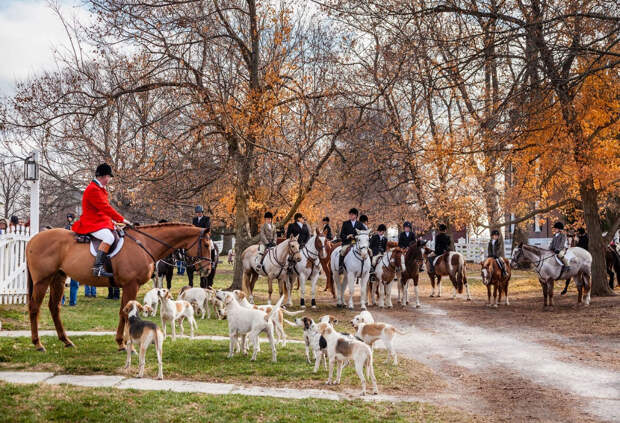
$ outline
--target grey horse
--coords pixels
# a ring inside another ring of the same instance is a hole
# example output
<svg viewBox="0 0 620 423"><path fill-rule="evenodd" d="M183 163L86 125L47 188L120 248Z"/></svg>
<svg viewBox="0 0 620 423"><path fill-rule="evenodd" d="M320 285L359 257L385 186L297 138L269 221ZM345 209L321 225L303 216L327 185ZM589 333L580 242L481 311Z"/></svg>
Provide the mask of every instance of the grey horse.
<svg viewBox="0 0 620 423"><path fill-rule="evenodd" d="M513 250L511 264L513 268L525 263L529 263L533 264L543 290L544 300L544 306L553 306L553 294L554 282L561 279L566 280L574 278L578 291L578 304L582 302L583 295L585 292L585 305L590 305L591 283L591 272L592 256L588 251L579 247L571 247L566 250L565 259L568 265L568 269L562 269L562 265L557 260L553 251L548 250L529 245L524 245L521 243Z"/></svg>

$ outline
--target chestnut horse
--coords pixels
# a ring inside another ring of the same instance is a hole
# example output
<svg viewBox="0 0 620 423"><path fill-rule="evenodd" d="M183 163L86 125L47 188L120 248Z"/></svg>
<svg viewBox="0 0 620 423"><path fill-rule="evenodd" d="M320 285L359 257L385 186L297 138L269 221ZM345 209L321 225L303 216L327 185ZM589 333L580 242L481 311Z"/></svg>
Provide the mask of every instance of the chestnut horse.
<svg viewBox="0 0 620 423"><path fill-rule="evenodd" d="M401 279L398 286L400 303L404 307L409 303L408 292L409 282L412 281L414 285L414 291L415 295L416 307L420 307L418 287L420 269L424 261L423 250L427 241L425 240L419 239L414 243L410 244L406 251L404 258L405 263L405 267L401 275Z"/></svg>
<svg viewBox="0 0 620 423"><path fill-rule="evenodd" d="M333 298L336 298L334 282L330 264L331 258L331 254L335 248L339 247L342 243L339 241L336 242L332 241L327 241L325 246L327 251L327 258L319 257L320 262L326 278L326 286L324 291L331 291Z"/></svg>
<svg viewBox="0 0 620 423"><path fill-rule="evenodd" d="M435 297L435 286L437 283L438 293L437 297L441 297L441 276L449 276L454 288L452 298L456 298L457 292L462 294L464 285L466 290L467 300L470 301L471 297L468 284L467 283L465 261L464 256L457 252L449 251L439 256L432 259L435 260L434 272L431 272L430 266L427 266L427 272L431 282L432 290L431 297ZM432 253L431 249L424 247L424 254L426 259Z"/></svg>
<svg viewBox="0 0 620 423"><path fill-rule="evenodd" d="M38 320L41 305L49 286L50 290L49 308L59 339L68 347L74 346L67 336L60 318L60 305L64 290L64 282L67 276L87 285L104 287L110 285L110 279L92 276L92 267L94 260L88 243L78 243L73 232L63 229L51 229L37 234L27 243L26 255L28 278L28 301L32 341L38 351L45 351L38 334ZM156 261L167 256L176 249L184 248L188 256L199 257L199 267L207 270L211 268L210 258L211 242L204 229L181 223L165 223L141 226L137 229L127 228L123 247L120 252L111 258L115 285L123 288L116 339L120 350L125 350L123 332L127 317L122 311L127 302L135 299L140 286L146 283L153 273Z"/></svg>
<svg viewBox="0 0 620 423"><path fill-rule="evenodd" d="M509 306L508 293L508 284L511 277L511 269L509 261L505 258L502 258L506 271L506 276L503 276L500 268L495 258L490 257L481 263L481 275L483 284L487 287L488 299L487 307L498 307L498 302L501 302L502 291L505 295L505 305ZM491 284L494 288L493 293L494 302L491 304ZM498 296L498 290L499 292L499 299Z"/></svg>

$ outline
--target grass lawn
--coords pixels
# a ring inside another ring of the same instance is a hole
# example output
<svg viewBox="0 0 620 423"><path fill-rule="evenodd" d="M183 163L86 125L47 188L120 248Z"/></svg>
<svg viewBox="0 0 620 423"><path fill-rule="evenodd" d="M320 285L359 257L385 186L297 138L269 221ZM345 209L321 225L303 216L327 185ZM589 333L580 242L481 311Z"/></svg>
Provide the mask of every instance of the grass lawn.
<svg viewBox="0 0 620 423"><path fill-rule="evenodd" d="M481 421L447 409L419 403L399 403L351 401L335 401L308 399L298 400L261 397L247 397L236 395L217 396L169 392L153 392L44 385L19 385L0 383L0 395L3 404L2 421L11 422L55 421L70 422L114 422L118 421L167 422L345 422L353 421L368 422L462 422Z"/></svg>

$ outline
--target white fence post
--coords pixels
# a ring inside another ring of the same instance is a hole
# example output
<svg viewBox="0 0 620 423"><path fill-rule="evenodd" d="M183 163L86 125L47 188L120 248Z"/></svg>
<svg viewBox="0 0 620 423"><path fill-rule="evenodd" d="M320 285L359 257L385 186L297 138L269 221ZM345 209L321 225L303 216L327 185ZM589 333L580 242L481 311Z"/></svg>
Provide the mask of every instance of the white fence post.
<svg viewBox="0 0 620 423"><path fill-rule="evenodd" d="M11 226L4 232L0 233L0 304L25 304L27 300L26 252L26 245L30 238L30 228L22 226Z"/></svg>

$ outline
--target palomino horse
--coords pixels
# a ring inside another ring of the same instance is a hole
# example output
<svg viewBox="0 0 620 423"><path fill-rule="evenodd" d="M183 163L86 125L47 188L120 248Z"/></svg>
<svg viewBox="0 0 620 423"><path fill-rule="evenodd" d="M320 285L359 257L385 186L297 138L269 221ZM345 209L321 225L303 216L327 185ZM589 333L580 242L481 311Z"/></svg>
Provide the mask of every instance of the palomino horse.
<svg viewBox="0 0 620 423"><path fill-rule="evenodd" d="M556 259L554 251L552 251L521 243L513 250L511 264L513 268L524 263L532 263L537 274L543 291L544 301L544 307L553 306L553 294L554 282L561 279L566 280L575 279L576 284L578 291L578 304L582 303L582 295L585 290L585 304L589 306L590 300L591 278L591 271L592 255L587 251L579 247L572 247L567 249L564 257L570 268L562 270L562 266Z"/></svg>
<svg viewBox="0 0 620 423"><path fill-rule="evenodd" d="M401 279L398 285L399 291L399 298L402 306L404 307L409 303L408 294L409 281L413 282L415 295L416 307L420 307L418 286L420 269L424 260L424 248L427 241L419 239L414 243L410 244L405 253L404 258L405 267L401 275Z"/></svg>
<svg viewBox="0 0 620 423"><path fill-rule="evenodd" d="M378 294L378 306L383 309L386 305L389 308L393 308L391 295L393 282L403 270L405 266L403 249L396 247L382 255L375 268L375 280L372 284L371 293L369 304L374 306L375 295Z"/></svg>
<svg viewBox="0 0 620 423"><path fill-rule="evenodd" d="M366 307L367 285L369 277L370 265L371 265L369 252L369 230L356 230L355 243L349 250L344 259L345 271L343 276L339 272L339 257L342 246L337 247L331 254L331 268L335 283L337 292L337 307L345 307L344 294L348 281L349 293L348 309L354 309L353 297L356 280L360 278L360 293L361 309L365 311Z"/></svg>
<svg viewBox="0 0 620 423"><path fill-rule="evenodd" d="M301 256L297 236L292 236L274 247L266 250L261 269L260 276L266 276L268 281L269 304L271 304L271 298L273 290L272 284L274 279L278 280L279 291L281 297L285 292L288 297L288 302L291 303L291 293L287 291L286 282L288 278L287 273L287 269L289 265L289 257L296 262L301 261ZM253 292L256 281L259 276L255 267L258 254L258 245L253 245L246 248L242 253L243 275L242 289L248 296L249 301L253 303Z"/></svg>
<svg viewBox="0 0 620 423"><path fill-rule="evenodd" d="M430 297L435 297L435 286L437 283L438 291L437 297L441 297L441 276L448 276L453 284L453 293L452 298L456 298L457 293L463 293L463 286L465 286L467 299L469 302L471 298L470 292L466 276L465 258L459 253L450 251L432 259L435 261L434 272L431 272L430 266L427 266L427 272L433 288ZM433 251L425 246L425 259Z"/></svg>
<svg viewBox="0 0 620 423"><path fill-rule="evenodd" d="M301 250L301 260L294 265L293 270L299 279L301 288L300 295L300 304L301 308L305 308L305 284L307 280L311 280L311 304L313 309L316 309L316 284L321 271L320 260L322 258L327 257L326 240L325 234L316 229L316 233L312 236ZM289 289L293 286L291 282Z"/></svg>
<svg viewBox="0 0 620 423"><path fill-rule="evenodd" d="M59 338L68 347L74 346L67 336L60 318L60 304L64 289L64 281L67 276L91 286L110 286L110 279L92 276L92 264L94 259L89 250L89 244L76 242L75 233L64 229L52 229L36 234L27 244L26 253L28 276L28 292L32 342L39 351L45 351L38 334L38 321L41 304L49 286L50 289L49 308ZM122 311L128 301L135 300L139 287L148 281L153 273L156 261L167 256L176 249L185 248L188 256L196 256L200 258L199 266L210 269L210 240L204 229L185 224L175 223L158 224L141 226L137 229L127 227L124 245L120 252L111 258L115 285L123 288L119 314L120 318L115 340L121 350L125 348L123 333L127 318Z"/></svg>
<svg viewBox="0 0 620 423"><path fill-rule="evenodd" d="M320 263L325 275L326 281L326 286L324 292L329 290L332 294L332 298L336 298L333 276L330 265L331 259L331 254L333 250L341 245L341 241L327 241L326 244L327 257L324 258L320 257Z"/></svg>
<svg viewBox="0 0 620 423"><path fill-rule="evenodd" d="M487 287L488 299L487 306L498 307L498 302L501 302L502 291L505 295L505 305L509 306L508 291L508 284L511 277L511 268L509 262L506 258L501 258L504 262L506 272L506 276L502 275L502 272L495 258L490 257L481 263L481 271L482 283ZM494 300L491 304L491 286L493 286L493 296ZM499 299L498 296L498 290L499 292Z"/></svg>

